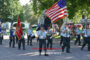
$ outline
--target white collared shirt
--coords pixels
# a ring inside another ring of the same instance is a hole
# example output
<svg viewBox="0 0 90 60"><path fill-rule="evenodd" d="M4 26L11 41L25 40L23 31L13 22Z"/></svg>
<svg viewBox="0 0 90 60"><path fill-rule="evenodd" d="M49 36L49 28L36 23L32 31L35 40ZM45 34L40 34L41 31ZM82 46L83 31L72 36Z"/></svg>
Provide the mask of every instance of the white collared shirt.
<svg viewBox="0 0 90 60"><path fill-rule="evenodd" d="M32 32L34 32L30 29L28 29L28 35L32 35Z"/></svg>
<svg viewBox="0 0 90 60"><path fill-rule="evenodd" d="M89 36L90 38L90 29L87 29L87 36Z"/></svg>
<svg viewBox="0 0 90 60"><path fill-rule="evenodd" d="M83 29L82 33L84 33L84 37L88 37L87 34L87 29Z"/></svg>
<svg viewBox="0 0 90 60"><path fill-rule="evenodd" d="M65 33L63 32L67 29L64 28L61 32L61 36L66 37L66 31Z"/></svg>
<svg viewBox="0 0 90 60"><path fill-rule="evenodd" d="M44 30L44 32L40 30L38 36L39 34L39 38L42 39L46 39L46 32Z"/></svg>

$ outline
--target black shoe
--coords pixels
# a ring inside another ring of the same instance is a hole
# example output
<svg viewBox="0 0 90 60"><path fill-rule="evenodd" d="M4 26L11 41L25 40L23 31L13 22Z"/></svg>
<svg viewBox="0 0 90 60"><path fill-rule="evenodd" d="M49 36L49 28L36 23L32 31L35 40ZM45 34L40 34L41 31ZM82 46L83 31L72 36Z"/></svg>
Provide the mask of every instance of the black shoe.
<svg viewBox="0 0 90 60"><path fill-rule="evenodd" d="M27 49L22 49L25 50Z"/></svg>
<svg viewBox="0 0 90 60"><path fill-rule="evenodd" d="M32 46L32 44L29 45Z"/></svg>
<svg viewBox="0 0 90 60"><path fill-rule="evenodd" d="M69 51L67 52L65 53L72 53Z"/></svg>
<svg viewBox="0 0 90 60"><path fill-rule="evenodd" d="M45 54L45 56L50 56L47 54Z"/></svg>
<svg viewBox="0 0 90 60"><path fill-rule="evenodd" d="M81 48L81 52L83 49L84 48Z"/></svg>
<svg viewBox="0 0 90 60"><path fill-rule="evenodd" d="M78 46L81 46L81 44L78 44Z"/></svg>

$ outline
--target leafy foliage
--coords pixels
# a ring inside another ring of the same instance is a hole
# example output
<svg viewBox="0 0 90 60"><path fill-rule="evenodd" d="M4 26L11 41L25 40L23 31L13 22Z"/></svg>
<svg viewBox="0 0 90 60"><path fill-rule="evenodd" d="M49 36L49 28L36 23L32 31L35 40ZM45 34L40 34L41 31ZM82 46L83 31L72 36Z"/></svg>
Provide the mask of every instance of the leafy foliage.
<svg viewBox="0 0 90 60"><path fill-rule="evenodd" d="M17 16L21 15L20 16L23 14L23 9L19 2L19 0L0 0L0 18L4 19L2 21L4 22L13 20L16 21L17 20ZM25 19L20 19L23 20Z"/></svg>
<svg viewBox="0 0 90 60"><path fill-rule="evenodd" d="M37 24L37 22L38 16L33 13L32 6L31 4L25 4L27 5L23 6L24 10L24 17L25 21L31 24L32 25L33 24Z"/></svg>
<svg viewBox="0 0 90 60"><path fill-rule="evenodd" d="M89 13L90 15L90 1L88 0L67 0L67 6L69 15L68 18L71 19L75 20L76 15L77 16L81 17L83 15L88 15L86 16L90 17ZM33 12L34 10L35 14L39 14L40 15L41 14L43 10L47 9L53 5L54 3L58 1L59 0L32 0L33 4ZM84 13L83 12L88 12L88 14ZM84 10L85 10L86 11L84 11ZM78 12L78 13L77 14L77 12Z"/></svg>
<svg viewBox="0 0 90 60"><path fill-rule="evenodd" d="M30 4L24 5L26 6L21 6L19 0L0 0L0 18L4 19L2 21L4 22L14 20L12 21L16 21L17 20L17 16L20 16L20 20L22 21L26 21L31 23L32 24L36 23L38 18L41 14L43 10L47 9L52 6L52 5L58 1L60 0L31 0ZM82 18L82 15L84 15L88 17L89 19L90 15L90 0L67 0L67 6L69 15L68 16L69 19L72 19L73 22L76 23ZM57 24L62 22L60 21L58 21Z"/></svg>

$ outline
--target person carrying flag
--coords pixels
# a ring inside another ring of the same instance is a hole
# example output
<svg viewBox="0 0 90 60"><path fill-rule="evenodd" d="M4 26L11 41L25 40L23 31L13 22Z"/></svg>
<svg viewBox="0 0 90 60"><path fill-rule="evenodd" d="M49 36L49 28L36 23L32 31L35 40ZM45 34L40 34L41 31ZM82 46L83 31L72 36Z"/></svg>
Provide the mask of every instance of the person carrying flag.
<svg viewBox="0 0 90 60"><path fill-rule="evenodd" d="M65 48L66 48L66 52L69 53L70 53L70 29L69 31L68 27L65 27L62 33L63 33L63 42L62 51L63 53Z"/></svg>
<svg viewBox="0 0 90 60"><path fill-rule="evenodd" d="M25 50L25 41L23 33L22 26L20 21L19 16L18 16L16 29L16 36L17 36L19 41L18 42L18 48L20 51L21 47L21 43L23 46L23 50Z"/></svg>
<svg viewBox="0 0 90 60"><path fill-rule="evenodd" d="M25 42L24 33L21 37L21 38L18 42L18 48L20 51L21 47L21 43L24 51L25 49Z"/></svg>

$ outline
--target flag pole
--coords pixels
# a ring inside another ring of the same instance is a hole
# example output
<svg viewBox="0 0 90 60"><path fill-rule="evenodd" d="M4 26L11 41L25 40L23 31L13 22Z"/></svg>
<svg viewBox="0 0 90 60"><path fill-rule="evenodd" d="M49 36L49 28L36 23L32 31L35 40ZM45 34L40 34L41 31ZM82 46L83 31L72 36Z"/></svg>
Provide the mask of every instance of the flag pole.
<svg viewBox="0 0 90 60"><path fill-rule="evenodd" d="M63 30L67 21L67 17L65 17L64 23L62 25L60 30Z"/></svg>

